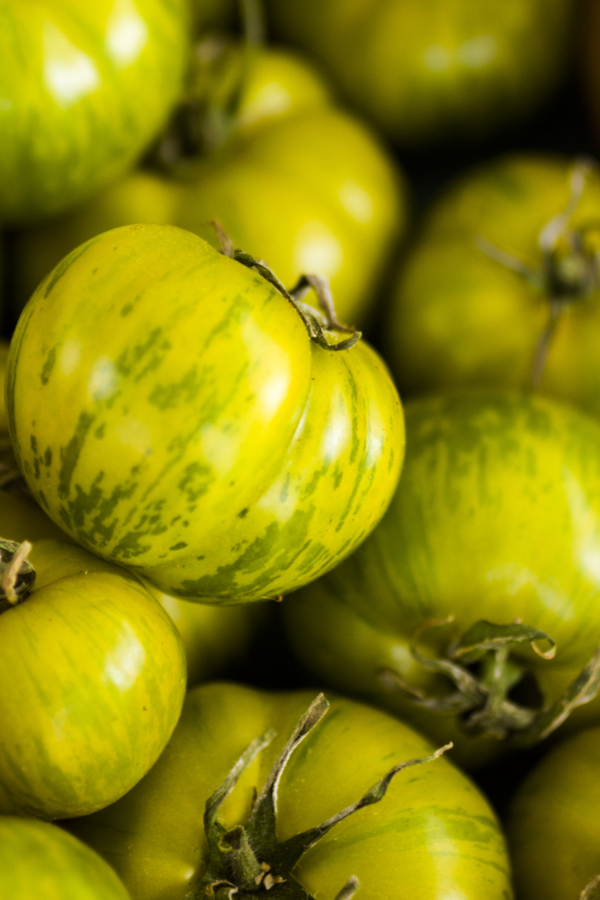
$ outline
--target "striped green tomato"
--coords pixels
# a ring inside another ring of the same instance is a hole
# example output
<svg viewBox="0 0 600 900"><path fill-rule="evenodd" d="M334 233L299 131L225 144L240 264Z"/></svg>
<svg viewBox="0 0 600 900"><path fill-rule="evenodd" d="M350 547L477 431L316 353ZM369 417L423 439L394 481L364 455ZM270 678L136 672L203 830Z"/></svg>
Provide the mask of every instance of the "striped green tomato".
<svg viewBox="0 0 600 900"><path fill-rule="evenodd" d="M517 789L510 803L506 820L506 832L514 862L515 882L521 897L533 900L597 900L600 887L600 822L597 813L600 802L600 727L585 729L554 747L532 769Z"/></svg>
<svg viewBox="0 0 600 900"><path fill-rule="evenodd" d="M305 313L257 271L215 250L199 237L172 226L137 225L119 228L96 237L71 253L40 286L22 314L10 347L7 399L10 433L18 463L36 499L55 521L84 546L141 574L167 593L211 602L256 600L286 593L332 567L362 540L382 516L396 486L403 457L404 431L401 403L383 362L363 340L344 350L339 331L328 330L324 347L308 336Z"/></svg>
<svg viewBox="0 0 600 900"><path fill-rule="evenodd" d="M328 697L331 706L295 746L281 772L275 795L276 841L265 815L252 836L251 846L257 853L265 883L251 881L249 891L242 881L243 872L233 873L227 892L209 884L216 874L207 843L205 805L251 742L271 732L272 741L255 756L219 809L218 822L224 831L247 825L255 788L260 793L277 759L315 695L309 692L267 692L229 683L211 683L189 691L181 718L168 747L147 777L117 803L99 813L64 824L114 866L135 900L206 900L210 897L238 897L243 900L264 896L279 900L336 899L352 875L359 880L356 900L417 897L422 900L511 900L510 874L503 836L490 806L470 780L444 758L431 760L407 771L398 771L381 800L337 823L289 869L285 842L323 823L357 801L397 765L429 755L434 748L426 739L392 716L346 698Z"/></svg>
<svg viewBox="0 0 600 900"><path fill-rule="evenodd" d="M385 517L366 541L343 564L285 602L290 636L300 657L326 681L406 715L436 741L452 739L461 762L475 766L504 748L545 738L583 698L583 690L568 693L587 663L590 692L598 685L600 657L600 427L595 420L567 406L534 395L464 391L409 401L406 405L407 451L402 478ZM495 627L477 631L470 630L483 620Z"/></svg>
<svg viewBox="0 0 600 900"><path fill-rule="evenodd" d="M28 818L0 816L0 896L14 900L99 900L129 900L129 894L111 867L91 849L57 826L50 823Z"/></svg>
<svg viewBox="0 0 600 900"><path fill-rule="evenodd" d="M179 92L187 54L187 20L184 0L96 0L92 3L81 3L77 0L54 0L44 3L16 0L0 0L0 133L3 137L0 158L0 224L28 222L70 207L126 170L160 128Z"/></svg>
<svg viewBox="0 0 600 900"><path fill-rule="evenodd" d="M526 389L535 385L542 393L571 402L595 414L600 413L598 346L600 338L600 269L598 258L600 203L600 175L592 160L535 152L502 155L465 172L430 207L419 236L405 260L390 293L389 314L385 326L385 351L403 395L469 386Z"/></svg>
<svg viewBox="0 0 600 900"><path fill-rule="evenodd" d="M0 536L18 543L27 540L33 545L29 557L37 576L22 600L13 606L3 593L0 608L0 813L37 816L46 819L83 815L108 805L130 789L151 767L169 739L181 711L186 685L185 657L181 641L167 613L136 578L73 544L25 494L0 493Z"/></svg>
<svg viewBox="0 0 600 900"><path fill-rule="evenodd" d="M310 53L331 76L345 98L397 142L415 145L451 137L478 138L528 113L538 105L564 73L573 27L573 3L568 0L506 0L498 4L467 0L379 0L375 9L371 0L267 0L273 33Z"/></svg>

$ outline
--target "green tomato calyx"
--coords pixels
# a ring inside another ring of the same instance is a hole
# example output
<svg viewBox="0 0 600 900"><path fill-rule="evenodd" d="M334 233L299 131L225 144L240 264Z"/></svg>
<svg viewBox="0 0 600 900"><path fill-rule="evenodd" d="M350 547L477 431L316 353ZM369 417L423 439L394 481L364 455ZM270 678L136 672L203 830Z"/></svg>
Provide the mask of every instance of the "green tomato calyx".
<svg viewBox="0 0 600 900"><path fill-rule="evenodd" d="M516 701L510 694L531 673L527 665L511 656L511 651L528 644L538 657L549 661L554 657L556 648L553 640L545 633L521 623L495 624L482 620L478 621L459 638L450 644L444 659L425 656L417 649L416 642L425 630L446 625L453 621L452 617L442 620L427 620L414 632L411 650L414 657L427 671L447 677L456 689L444 696L427 696L423 691L408 684L393 668L380 671L380 680L388 688L401 690L415 704L437 714L459 715L465 731L470 734L510 741L511 745L523 747L538 743L554 731L576 707L592 700L600 687L600 646L581 673L558 700L551 704L528 706Z"/></svg>
<svg viewBox="0 0 600 900"><path fill-rule="evenodd" d="M4 539L0 539L0 612L7 610L21 602L27 597L33 585L36 575L35 569L27 557L32 548L31 544L25 540L21 544Z"/></svg>
<svg viewBox="0 0 600 900"><path fill-rule="evenodd" d="M596 223L577 229L572 228L571 220L581 199L588 174L598 165L591 159L582 157L575 160L570 175L570 193L566 206L545 224L538 236L538 245L542 258L540 267L532 268L510 253L494 246L483 237L478 236L475 241L482 252L521 275L547 298L549 303L548 320L537 340L532 364L531 377L533 388L539 387L553 336L561 316L569 306L584 299L600 288L600 225Z"/></svg>
<svg viewBox="0 0 600 900"><path fill-rule="evenodd" d="M186 86L165 132L151 153L148 162L172 175L184 179L193 176L198 161L228 144L235 136L256 64L256 59L264 43L264 25L260 0L240 0L240 24L244 35L241 41L223 33L204 34L194 45L189 62Z"/></svg>
<svg viewBox="0 0 600 900"><path fill-rule="evenodd" d="M348 350L361 338L362 333L354 328L343 324L338 320L330 288L326 277L314 274L302 275L294 287L289 292L266 263L235 247L230 239L218 222L212 222L221 246L221 252L226 256L257 272L283 296L294 308L302 320L311 340L324 349L333 351ZM319 311L303 302L303 298L311 288L315 293L322 311ZM342 338L341 334L351 334L346 338Z"/></svg>
<svg viewBox="0 0 600 900"><path fill-rule="evenodd" d="M280 781L287 762L297 746L316 726L328 710L330 704L321 693L302 717L275 763L260 794L255 797L250 815L244 824L227 830L219 820L219 813L223 802L234 788L241 775L256 757L273 739L275 733L270 731L252 742L236 763L223 783L207 801L204 816L204 825L208 846L208 860L207 869L199 886L186 896L186 900L250 900L267 889L271 900L314 900L290 873L307 850L315 844L337 824L360 809L378 802L383 798L392 779L401 769L433 760L443 754L452 744L445 745L426 757L408 760L395 766L357 801L318 826L280 842L276 837L277 798ZM352 875L334 900L351 900L359 886L358 879Z"/></svg>

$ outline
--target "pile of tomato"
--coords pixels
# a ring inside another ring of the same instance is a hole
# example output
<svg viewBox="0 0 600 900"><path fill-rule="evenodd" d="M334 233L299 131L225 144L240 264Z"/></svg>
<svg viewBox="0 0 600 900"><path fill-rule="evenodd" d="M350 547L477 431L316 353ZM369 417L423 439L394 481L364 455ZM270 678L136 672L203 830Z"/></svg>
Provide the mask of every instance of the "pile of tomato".
<svg viewBox="0 0 600 900"><path fill-rule="evenodd" d="M32 900L600 900L600 248L600 7L597 0L378 0L95 0L0 0L0 898Z"/></svg>

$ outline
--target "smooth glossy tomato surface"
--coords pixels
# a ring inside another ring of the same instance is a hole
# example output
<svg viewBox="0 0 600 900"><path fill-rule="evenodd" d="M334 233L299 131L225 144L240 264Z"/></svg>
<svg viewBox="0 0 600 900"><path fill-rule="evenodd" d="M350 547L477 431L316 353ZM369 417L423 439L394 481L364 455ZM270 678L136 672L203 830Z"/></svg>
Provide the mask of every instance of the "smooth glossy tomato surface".
<svg viewBox="0 0 600 900"><path fill-rule="evenodd" d="M111 867L88 847L55 825L38 820L22 817L0 816L0 891L2 896L14 900L80 900L129 900L129 894Z"/></svg>
<svg viewBox="0 0 600 900"><path fill-rule="evenodd" d="M0 700L0 813L30 815L47 819L86 814L109 804L129 790L153 764L169 739L181 711L186 685L185 656L181 641L167 613L136 578L73 544L25 494L1 492L0 497L0 535L7 540L32 543L29 559L35 571L35 579L15 606L7 601L3 587L0 617L0 679L3 685Z"/></svg>
<svg viewBox="0 0 600 900"><path fill-rule="evenodd" d="M2 0L0 7L0 132L3 141L0 162L0 224L4 226L32 222L70 207L106 185L132 165L159 130L180 93L188 55L188 21L185 0L102 0L87 5L74 0L53 0L49 2Z"/></svg>
<svg viewBox="0 0 600 900"><path fill-rule="evenodd" d="M565 900L582 896L584 889L600 876L600 822L597 813L600 803L600 728L590 728L564 741L545 756L518 787L510 806L506 822L506 828L514 864L515 883L520 895L528 900ZM586 897L594 898L598 894L590 893Z"/></svg>

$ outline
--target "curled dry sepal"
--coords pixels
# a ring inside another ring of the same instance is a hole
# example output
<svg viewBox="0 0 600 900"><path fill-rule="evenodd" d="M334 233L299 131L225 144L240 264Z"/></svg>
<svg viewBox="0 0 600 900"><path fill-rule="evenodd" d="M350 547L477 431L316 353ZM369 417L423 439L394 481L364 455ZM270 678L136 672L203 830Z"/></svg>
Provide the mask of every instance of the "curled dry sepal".
<svg viewBox="0 0 600 900"><path fill-rule="evenodd" d="M356 802L317 826L283 841L276 838L277 798L281 776L293 751L321 720L329 708L329 703L321 693L305 713L276 761L260 794L255 797L250 816L244 824L228 829L218 820L222 804L234 788L241 775L275 735L272 730L252 742L234 766L223 783L205 803L204 827L208 845L208 860L206 872L199 886L187 895L185 900L249 900L262 890L268 890L271 900L314 900L292 874L292 870L307 850L315 844L337 824L360 809L380 801L384 796L393 777L404 768L436 759L453 745L449 743L428 756L402 762L394 767ZM359 887L358 879L351 875L334 900L350 900Z"/></svg>
<svg viewBox="0 0 600 900"><path fill-rule="evenodd" d="M512 648L528 643L537 655L547 660L555 656L555 643L548 635L535 628L517 623L499 625L480 620L449 646L445 658L426 657L417 649L416 642L426 629L448 625L453 619L449 618L442 620L427 620L414 632L411 650L414 658L427 670L447 677L457 689L442 697L431 697L408 683L392 668L380 671L380 679L385 686L402 690L412 702L435 713L461 715L465 730L474 735L480 734L510 741L512 746L530 746L544 739L560 725L576 707L592 700L600 687L600 647L598 647L586 666L558 700L540 709L524 706L511 699L510 692L523 678L527 668L510 655Z"/></svg>
<svg viewBox="0 0 600 900"><path fill-rule="evenodd" d="M328 282L323 276L311 274L301 276L295 286L289 292L266 263L235 247L230 239L218 222L212 221L223 254L256 271L292 304L300 316L311 339L321 347L333 351L348 350L361 338L362 333L352 327L340 323L337 317L332 296ZM321 307L321 312L301 300L310 289L314 290ZM330 332L350 333L348 338L340 340Z"/></svg>
<svg viewBox="0 0 600 900"><path fill-rule="evenodd" d="M579 896L578 900L600 900L600 875L595 877L588 883Z"/></svg>
<svg viewBox="0 0 600 900"><path fill-rule="evenodd" d="M0 612L13 607L24 599L28 595L35 580L36 573L34 568L27 557L33 546L27 541L19 543L0 538Z"/></svg>
<svg viewBox="0 0 600 900"><path fill-rule="evenodd" d="M531 372L532 387L537 389L540 384L550 347L559 319L569 306L585 298L600 287L600 254L596 224L580 229L572 229L571 221L583 194L587 178L591 171L598 168L597 162L588 156L575 158L569 178L570 186L566 207L550 218L538 235L538 245L542 258L540 267L532 268L517 257L493 245L484 236L476 235L475 242L478 248L488 256L521 276L549 299L548 320L537 338Z"/></svg>

